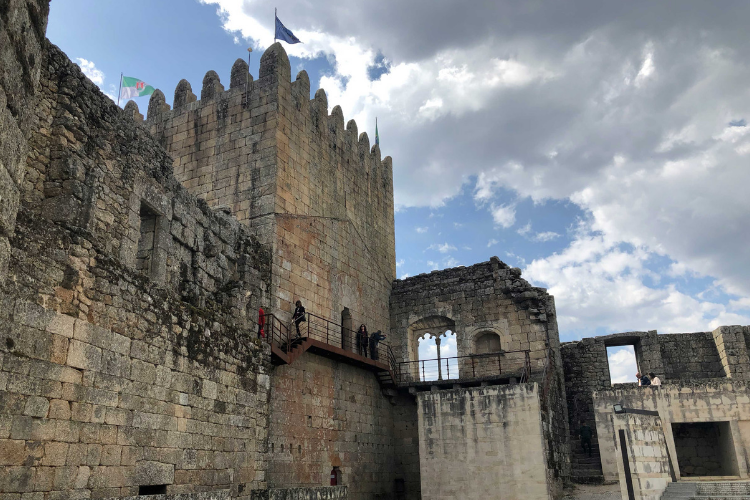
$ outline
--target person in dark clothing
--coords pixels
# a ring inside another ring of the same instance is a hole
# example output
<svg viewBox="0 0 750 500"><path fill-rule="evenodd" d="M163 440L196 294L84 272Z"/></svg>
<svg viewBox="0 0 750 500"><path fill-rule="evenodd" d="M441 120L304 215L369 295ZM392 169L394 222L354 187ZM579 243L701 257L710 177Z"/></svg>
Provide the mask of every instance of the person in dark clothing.
<svg viewBox="0 0 750 500"><path fill-rule="evenodd" d="M357 350L359 355L367 357L369 341L369 335L366 328L365 324L361 324L356 334Z"/></svg>
<svg viewBox="0 0 750 500"><path fill-rule="evenodd" d="M297 339L301 337L300 328L300 323L306 321L305 314L305 309L302 305L300 300L297 300L295 304L296 305L292 320L295 323Z"/></svg>
<svg viewBox="0 0 750 500"><path fill-rule="evenodd" d="M386 335L382 334L380 330L374 332L370 337L370 355L371 359L375 360L379 360L378 347L378 343L382 340L386 338Z"/></svg>
<svg viewBox="0 0 750 500"><path fill-rule="evenodd" d="M639 371L636 375L636 378L637 376L639 382L639 386L644 387L649 386L651 385L651 381L647 375L642 375Z"/></svg>
<svg viewBox="0 0 750 500"><path fill-rule="evenodd" d="M258 329L258 333L257 331L258 338L265 338L264 325L265 327L265 315L264 311L262 307L259 308Z"/></svg>
<svg viewBox="0 0 750 500"><path fill-rule="evenodd" d="M586 452L588 448L588 455L591 456L592 454L592 448L591 444L592 436L592 429L587 425L585 421L581 421L581 425L579 429L579 434L583 451Z"/></svg>

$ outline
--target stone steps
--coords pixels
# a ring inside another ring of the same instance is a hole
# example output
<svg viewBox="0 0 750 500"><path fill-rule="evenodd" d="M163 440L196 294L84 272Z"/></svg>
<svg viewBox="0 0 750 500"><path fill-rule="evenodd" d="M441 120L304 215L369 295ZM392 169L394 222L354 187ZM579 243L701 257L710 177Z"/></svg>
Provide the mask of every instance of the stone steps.
<svg viewBox="0 0 750 500"><path fill-rule="evenodd" d="M570 442L572 450L571 463L571 482L578 484L604 484L604 478L601 466L601 460L597 438L592 439L592 451L590 456L581 449L579 438L571 434Z"/></svg>
<svg viewBox="0 0 750 500"><path fill-rule="evenodd" d="M660 500L750 500L750 482L744 481L727 481L713 482L697 481L693 482L683 481L670 483L662 495Z"/></svg>

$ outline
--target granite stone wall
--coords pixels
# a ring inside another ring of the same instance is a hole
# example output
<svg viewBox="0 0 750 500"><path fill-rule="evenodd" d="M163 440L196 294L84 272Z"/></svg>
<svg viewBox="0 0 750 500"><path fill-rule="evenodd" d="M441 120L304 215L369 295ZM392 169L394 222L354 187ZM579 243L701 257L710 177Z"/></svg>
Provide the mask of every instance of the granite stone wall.
<svg viewBox="0 0 750 500"><path fill-rule="evenodd" d="M520 375L524 357L523 351L528 350L531 362L531 380L540 384L543 429L545 434L545 452L551 484L557 489L569 474L568 425L554 298L542 288L535 288L521 278L520 270L506 265L495 256L488 261L468 267L459 267L394 281L390 299L391 313L391 335L389 340L397 360L407 363L400 365L401 375L419 381L417 365L408 363L418 360L418 339L426 334L443 335L447 330L456 333L458 357L477 353L477 339L488 332L499 336L501 349L506 352L500 360L500 370L505 373ZM472 378L470 361L459 361L457 378Z"/></svg>
<svg viewBox="0 0 750 500"><path fill-rule="evenodd" d="M0 495L9 498L95 498L137 495L141 485L166 485L168 494L227 489L236 497L265 486L270 360L269 347L255 340L252 322L257 306L266 301L270 285L271 253L243 225L192 197L172 175L171 159L143 127L134 121L135 110L120 112L59 49L45 41L42 54L36 61L41 70L32 113L38 125L28 134L25 169L5 282L0 289L0 457ZM138 265L143 207L154 216L149 266ZM0 9L2 16L22 15Z"/></svg>
<svg viewBox="0 0 750 500"><path fill-rule="evenodd" d="M332 468L336 466L340 468L343 484L348 487L348 496L353 499L388 498L393 492L396 475L396 448L394 444L394 415L392 403L382 393L376 378L372 372L306 352L291 365L278 366L274 371L271 387L271 417L269 431L269 456L268 485L273 488L307 487L328 485Z"/></svg>
<svg viewBox="0 0 750 500"><path fill-rule="evenodd" d="M419 435L422 497L432 499L545 499L552 498L552 489L547 475L538 384L519 384L511 386L482 387L424 392L418 394Z"/></svg>
<svg viewBox="0 0 750 500"><path fill-rule="evenodd" d="M595 414L604 478L612 481L618 477L618 449L610 436L614 436L613 405L620 404L626 409L658 411L661 429L664 434L677 479L681 474L680 469L682 465L674 434L672 423L694 423L717 422L728 432L721 432L719 438L727 440L720 445L722 451L722 467L733 474L747 479L748 473L747 457L750 450L750 434L747 429L750 418L750 393L746 382L727 379L714 379L691 382L677 382L656 388L644 387L615 388L594 393Z"/></svg>
<svg viewBox="0 0 750 500"><path fill-rule="evenodd" d="M657 416L633 414L618 414L612 416L613 426L614 431L612 440L615 448L616 462L619 473L622 498L629 498L627 488L620 436L621 430L625 439L625 453L628 458L628 463L634 496L638 500L659 500L671 479L669 458L662 420Z"/></svg>
<svg viewBox="0 0 750 500"><path fill-rule="evenodd" d="M345 306L351 311L355 324L366 323L371 331L388 329L388 296L395 273L395 246L391 158L381 159L379 145L371 147L366 133L358 134L357 124L350 120L345 129L341 107L335 106L329 115L325 92L319 89L311 101L309 77L302 70L292 82L290 63L282 46L274 43L262 56L258 80L247 74L247 65L239 59L234 65L229 90L225 90L214 71L207 72L198 101L187 81L180 81L175 92L174 109L170 110L161 92L152 95L146 126L175 159L175 175L190 191L213 207L222 206L251 228L260 240L273 246L273 278L270 298L271 311L288 318L299 298L310 312L328 319L339 318Z"/></svg>
<svg viewBox="0 0 750 500"><path fill-rule="evenodd" d="M0 138L0 227L0 285L4 281L11 253L9 239L14 234L16 215L18 211L25 171L25 161L29 152L28 137L37 126L35 109L45 43L45 35L49 9L49 0L5 0L0 7Z"/></svg>
<svg viewBox="0 0 750 500"><path fill-rule="evenodd" d="M750 335L750 327L732 326L718 328L712 332L669 334L659 334L655 331L643 332L628 332L590 338L562 344L561 351L562 355L570 429L574 431L579 428L580 422L584 421L594 428L594 418L593 391L609 390L612 386L607 356L607 347L633 345L639 372L644 373L654 372L666 384L728 377L733 379L744 380L750 372L750 358L748 358L747 339ZM635 372L631 381L636 382Z"/></svg>

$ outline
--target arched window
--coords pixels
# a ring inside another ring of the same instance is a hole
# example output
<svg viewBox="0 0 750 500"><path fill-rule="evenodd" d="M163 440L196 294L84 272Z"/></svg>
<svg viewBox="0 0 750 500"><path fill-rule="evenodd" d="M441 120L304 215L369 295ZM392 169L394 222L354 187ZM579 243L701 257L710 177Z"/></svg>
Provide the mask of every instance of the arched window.
<svg viewBox="0 0 750 500"><path fill-rule="evenodd" d="M501 351L501 347L500 336L497 334L492 332L488 332L480 335L476 340L476 353L479 354L492 353Z"/></svg>

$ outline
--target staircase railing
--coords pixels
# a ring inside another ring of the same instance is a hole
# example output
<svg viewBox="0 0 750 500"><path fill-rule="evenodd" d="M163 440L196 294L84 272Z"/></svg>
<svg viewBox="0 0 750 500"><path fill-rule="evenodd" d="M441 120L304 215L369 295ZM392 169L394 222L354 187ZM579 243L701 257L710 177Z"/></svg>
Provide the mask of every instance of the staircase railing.
<svg viewBox="0 0 750 500"><path fill-rule="evenodd" d="M530 353L527 349L518 351L500 351L492 353L475 354L444 358L401 362L397 363L398 368L393 371L398 384L416 382L444 380L473 379L498 376L504 374L519 373L519 378L521 382L527 381L531 372Z"/></svg>
<svg viewBox="0 0 750 500"><path fill-rule="evenodd" d="M299 323L299 337L311 339L351 352L388 365L393 372L397 369L397 362L390 345L386 342L380 341L376 343L370 341L358 340L357 331L345 327L340 324L312 313L306 311L306 321ZM291 321L284 322L274 314L267 314L267 330L266 341L271 344L283 350L287 349L294 341L298 337L296 325Z"/></svg>

